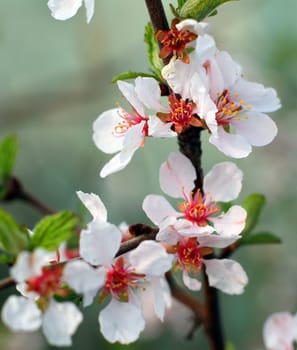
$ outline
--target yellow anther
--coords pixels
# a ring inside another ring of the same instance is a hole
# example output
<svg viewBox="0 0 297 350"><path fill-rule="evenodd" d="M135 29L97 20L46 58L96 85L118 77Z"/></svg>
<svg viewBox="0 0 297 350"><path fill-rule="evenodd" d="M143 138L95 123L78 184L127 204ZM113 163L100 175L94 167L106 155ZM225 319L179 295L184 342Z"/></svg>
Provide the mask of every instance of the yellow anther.
<svg viewBox="0 0 297 350"><path fill-rule="evenodd" d="M245 102L242 98L239 102L242 106Z"/></svg>
<svg viewBox="0 0 297 350"><path fill-rule="evenodd" d="M253 107L251 105L247 105L246 108L248 110L249 110Z"/></svg>

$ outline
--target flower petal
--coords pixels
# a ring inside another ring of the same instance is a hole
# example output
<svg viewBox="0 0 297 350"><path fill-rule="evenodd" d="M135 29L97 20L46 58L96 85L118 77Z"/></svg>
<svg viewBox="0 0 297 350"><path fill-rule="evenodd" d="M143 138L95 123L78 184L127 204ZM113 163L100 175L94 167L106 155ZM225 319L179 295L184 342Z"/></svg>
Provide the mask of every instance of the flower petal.
<svg viewBox="0 0 297 350"><path fill-rule="evenodd" d="M117 81L117 83L118 87L124 96L128 101L133 108L142 116L144 117L145 115L145 111L143 103L140 100L137 93L136 92L134 85L124 81L119 80L121 81Z"/></svg>
<svg viewBox="0 0 297 350"><path fill-rule="evenodd" d="M266 88L261 84L250 82L244 79L239 79L232 88L232 92L234 96L234 102L238 102L243 99L244 101L243 107L250 105L254 111L261 112L272 112L278 110L281 106L280 101L274 88Z"/></svg>
<svg viewBox="0 0 297 350"><path fill-rule="evenodd" d="M119 302L113 298L107 306L100 312L99 317L99 322L101 331L103 335L109 342L113 343L117 341L123 344L128 344L137 340L141 331L144 329L145 323L142 314L141 309L135 305L128 302Z"/></svg>
<svg viewBox="0 0 297 350"><path fill-rule="evenodd" d="M177 217L182 215L181 213L176 211L171 205L163 196L157 195L147 195L144 200L143 203L142 207L144 211L150 220L157 226L168 217Z"/></svg>
<svg viewBox="0 0 297 350"><path fill-rule="evenodd" d="M42 319L42 313L33 300L22 297L11 295L6 301L3 306L1 314L3 322L10 328L14 331L34 331L41 327Z"/></svg>
<svg viewBox="0 0 297 350"><path fill-rule="evenodd" d="M176 25L176 27L179 31L183 30L187 30L194 33L199 35L203 35L207 30L209 26L209 24L204 22L197 22L196 20L192 19L186 19L184 20L183 20Z"/></svg>
<svg viewBox="0 0 297 350"><path fill-rule="evenodd" d="M265 114L260 113L256 112L249 112L242 118L241 116L240 120L233 120L232 124L238 133L246 139L249 144L256 146L263 146L271 143L277 134L277 127L273 120Z"/></svg>
<svg viewBox="0 0 297 350"><path fill-rule="evenodd" d="M161 321L164 321L165 312L167 306L167 308L171 307L172 303L172 299L170 289L168 284L165 278L162 278L154 277L149 279L153 290L154 302L154 309L157 316Z"/></svg>
<svg viewBox="0 0 297 350"><path fill-rule="evenodd" d="M149 119L148 123L149 129L149 136L160 138L165 138L174 137L178 134L172 130L171 129L172 123L163 123L158 117L154 116L150 116Z"/></svg>
<svg viewBox="0 0 297 350"><path fill-rule="evenodd" d="M106 273L104 268L99 268L97 269L93 268L85 262L80 260L72 261L66 264L63 273L63 280L73 289L79 294L83 294L84 298L83 306L87 306L91 304L98 290L103 286L105 279Z"/></svg>
<svg viewBox="0 0 297 350"><path fill-rule="evenodd" d="M293 317L290 313L286 312L278 312L273 314L265 321L263 329L263 335L265 346L268 350L294 350L293 344L294 336L294 328L297 326L294 324Z"/></svg>
<svg viewBox="0 0 297 350"><path fill-rule="evenodd" d="M213 201L228 202L237 198L241 190L242 186L242 182L243 174L241 170L234 163L230 162L221 162L223 163L216 164L211 170L204 178L204 191L206 195Z"/></svg>
<svg viewBox="0 0 297 350"><path fill-rule="evenodd" d="M160 185L162 190L167 194L175 198L183 198L185 193L187 195L192 191L194 187L194 181L196 178L196 173L194 167L189 159L180 153L171 153L168 158L167 161L162 164L160 168Z"/></svg>
<svg viewBox="0 0 297 350"><path fill-rule="evenodd" d="M89 211L95 220L106 222L107 222L107 211L105 206L101 200L99 196L93 193L89 194L81 191L76 191L77 195L84 205Z"/></svg>
<svg viewBox="0 0 297 350"><path fill-rule="evenodd" d="M120 246L121 240L122 235L118 228L114 225L107 223L103 223L100 221L94 221L89 224L87 230L82 230L80 238L80 254L83 259L92 265L99 265L110 264Z"/></svg>
<svg viewBox="0 0 297 350"><path fill-rule="evenodd" d="M103 178L111 174L119 171L126 167L131 160L136 150L143 144L145 136L143 132L143 128L145 124L145 121L133 126L127 131L123 142L123 146L122 151L113 157L102 169L99 175Z"/></svg>
<svg viewBox="0 0 297 350"><path fill-rule="evenodd" d="M115 129L118 124L124 120L121 117L121 108L116 108L104 112L97 118L93 124L93 140L95 144L99 149L105 153L110 154L115 153L121 150L123 146L124 134L122 135L115 134Z"/></svg>
<svg viewBox="0 0 297 350"><path fill-rule="evenodd" d="M11 268L10 272L12 277L19 283L23 282L31 277L37 276L41 274L42 267L49 264L49 262L55 258L55 253L49 252L41 248L37 248L32 254L26 251L21 252L18 256L15 265Z"/></svg>
<svg viewBox="0 0 297 350"><path fill-rule="evenodd" d="M236 205L230 208L227 212L219 216L220 217L211 218L211 220L214 224L215 229L218 234L225 237L229 237L234 235L237 236L241 233L245 226L247 214L245 209L240 206Z"/></svg>
<svg viewBox="0 0 297 350"><path fill-rule="evenodd" d="M167 110L161 103L161 93L160 89L159 84L155 79L146 77L138 77L135 81L135 91L139 99L147 108L152 109L155 111L160 112L167 111Z"/></svg>
<svg viewBox="0 0 297 350"><path fill-rule="evenodd" d="M65 302L61 303L57 302L52 299L44 315L42 328L45 335L49 343L56 346L70 346L72 343L71 337L75 332L77 328L84 318L79 310L73 303L69 302Z"/></svg>
<svg viewBox="0 0 297 350"><path fill-rule="evenodd" d="M216 146L220 151L224 153L224 154L233 158L245 158L250 154L252 150L251 146L245 138L240 135L236 134L229 133L224 131L223 127L218 127L217 134L218 135L212 134L209 139L209 142Z"/></svg>
<svg viewBox="0 0 297 350"><path fill-rule="evenodd" d="M154 241L143 241L137 248L130 252L129 259L134 268L137 273L144 274L150 276L155 276L160 277L164 275L167 271L171 269L173 260L173 255L167 253L165 248L161 244Z"/></svg>
<svg viewBox="0 0 297 350"><path fill-rule="evenodd" d="M70 18L74 16L75 15L82 4L82 0L73 0L69 1L61 0L49 0L47 4L50 10L51 10L51 14L55 19L60 20L65 20Z"/></svg>
<svg viewBox="0 0 297 350"><path fill-rule="evenodd" d="M86 9L87 22L88 24L93 16L95 7L95 1L93 0L84 0L84 4Z"/></svg>
<svg viewBox="0 0 297 350"><path fill-rule="evenodd" d="M189 277L188 273L184 270L183 273L182 278L183 276L183 281L186 287L193 291L199 291L201 288L201 282L196 279Z"/></svg>
<svg viewBox="0 0 297 350"><path fill-rule="evenodd" d="M204 263L206 267L206 272L208 276L208 279L210 286L215 287L228 294L232 295L239 294L243 294L244 288L248 282L248 278L245 272L239 263L233 260L227 259L210 259L208 260L204 259Z"/></svg>

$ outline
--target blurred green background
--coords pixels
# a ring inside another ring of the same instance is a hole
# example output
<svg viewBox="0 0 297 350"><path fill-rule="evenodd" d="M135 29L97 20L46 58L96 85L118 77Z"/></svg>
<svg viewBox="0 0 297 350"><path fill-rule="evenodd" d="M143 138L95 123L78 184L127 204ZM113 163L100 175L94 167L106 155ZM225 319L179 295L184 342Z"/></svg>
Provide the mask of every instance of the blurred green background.
<svg viewBox="0 0 297 350"><path fill-rule="evenodd" d="M88 26L85 20L85 12L82 8L75 17L65 22L56 21L51 17L45 0L10 0L0 2L0 137L13 133L19 136L20 150L15 172L29 190L55 210L67 209L78 211L79 205L75 192L79 190L98 193L109 210L109 221L118 224L123 221L130 223L149 222L141 209L143 198L150 193L161 193L158 181L158 168L170 151L178 149L175 140L148 140L144 148L137 152L131 164L125 170L101 180L98 172L110 157L97 150L92 141L92 123L102 111L114 107L122 98L116 86L110 83L112 77L126 70L146 71L148 66L143 38L144 25L149 21L143 0L97 0L94 18ZM229 3L221 7L217 16L210 19L210 33L214 35L219 48L230 51L235 60L243 65L246 78L277 88L284 108L271 115L278 124L279 133L272 145L254 149L251 157L236 162L244 171L244 187L240 199L253 192L265 193L267 205L263 213L259 229L269 229L283 238L283 244L243 248L233 256L244 266L250 281L243 295L233 297L222 295L222 311L226 336L241 350L265 348L262 341L262 324L271 312L286 310L297 312L296 240L297 222L297 140L296 136L297 46L297 0L243 0ZM156 320L149 321L149 329L139 342L129 346L132 350L145 349L208 349L203 334L199 330L192 341L183 340L190 325L190 313L175 304L162 328ZM124 347L105 343L98 331L97 319L98 307L86 309L87 320L78 330L71 349L116 349ZM16 335L9 332L0 324L0 348L4 350L42 350L48 348L41 334ZM0 205L15 215L18 221L32 227L41 216L37 211L21 203ZM204 155L203 164L206 173L217 161L227 160L205 138L203 144ZM10 291L0 291L1 304ZM163 1L168 8L169 1ZM3 266L0 273L5 274Z"/></svg>

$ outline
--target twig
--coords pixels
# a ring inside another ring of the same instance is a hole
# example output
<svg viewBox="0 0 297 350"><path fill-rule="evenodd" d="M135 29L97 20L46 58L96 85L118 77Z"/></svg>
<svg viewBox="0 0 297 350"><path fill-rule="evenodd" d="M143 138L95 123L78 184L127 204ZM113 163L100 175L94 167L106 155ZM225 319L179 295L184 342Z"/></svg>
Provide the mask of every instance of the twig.
<svg viewBox="0 0 297 350"><path fill-rule="evenodd" d="M0 290L8 288L15 285L15 282L13 278L7 277L7 278L0 280Z"/></svg>
<svg viewBox="0 0 297 350"><path fill-rule="evenodd" d="M24 189L22 183L15 177L11 177L8 181L6 185L7 192L2 200L4 201L21 200L34 207L44 214L53 214L56 212L50 208L43 203L38 199Z"/></svg>

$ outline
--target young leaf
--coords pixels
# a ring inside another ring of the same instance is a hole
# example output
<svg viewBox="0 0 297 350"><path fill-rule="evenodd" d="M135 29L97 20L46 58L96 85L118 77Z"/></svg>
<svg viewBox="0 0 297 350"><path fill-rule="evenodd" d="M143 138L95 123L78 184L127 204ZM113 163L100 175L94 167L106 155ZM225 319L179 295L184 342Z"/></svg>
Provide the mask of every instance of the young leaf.
<svg viewBox="0 0 297 350"><path fill-rule="evenodd" d="M122 73L114 77L113 76L112 83L118 82L116 81L121 80L125 80L134 79L138 77L149 77L154 78L158 80L159 80L159 76L155 74L145 73L141 72L127 71L129 72Z"/></svg>
<svg viewBox="0 0 297 350"><path fill-rule="evenodd" d="M228 341L225 347L225 350L236 350L234 345L229 341Z"/></svg>
<svg viewBox="0 0 297 350"><path fill-rule="evenodd" d="M17 224L11 215L0 209L0 245L1 255L5 255L8 262L12 262L16 256L20 251L25 250L29 247L29 242L30 240L28 232Z"/></svg>
<svg viewBox="0 0 297 350"><path fill-rule="evenodd" d="M11 135L6 137L5 137L0 144L0 170L1 176L3 181L6 181L11 175L16 158L18 147L17 139L16 136Z"/></svg>
<svg viewBox="0 0 297 350"><path fill-rule="evenodd" d="M187 0L178 0L178 9L180 10L184 4L185 4Z"/></svg>
<svg viewBox="0 0 297 350"><path fill-rule="evenodd" d="M159 48L157 40L156 40L154 31L153 27L151 23L148 23L146 27L145 26L145 31L144 40L147 45L147 49L148 59L154 71L160 79L161 77L161 73L160 73L163 66L162 60L159 57Z"/></svg>
<svg viewBox="0 0 297 350"><path fill-rule="evenodd" d="M62 211L62 212L44 217L41 221L38 222L33 231L34 233L31 240L31 245L33 249L38 247L42 247L50 251L57 249L61 243L69 239L70 238L77 223L79 219L73 213L66 211Z"/></svg>
<svg viewBox="0 0 297 350"><path fill-rule="evenodd" d="M281 239L277 236L274 234L270 232L258 232L253 234L245 237L240 241L240 244L276 244L281 243Z"/></svg>
<svg viewBox="0 0 297 350"><path fill-rule="evenodd" d="M182 7L179 13L180 17L185 18L193 18L197 20L197 21L201 21L202 20L208 16L213 15L214 12L217 7L222 4L229 1L237 1L235 0L187 0L183 6Z"/></svg>
<svg viewBox="0 0 297 350"><path fill-rule="evenodd" d="M266 201L264 195L257 193L249 195L245 200L244 199L243 206L247 212L247 218L245 228L243 232L242 231L242 236L244 236L250 233L255 227L257 225L260 214L264 206Z"/></svg>

